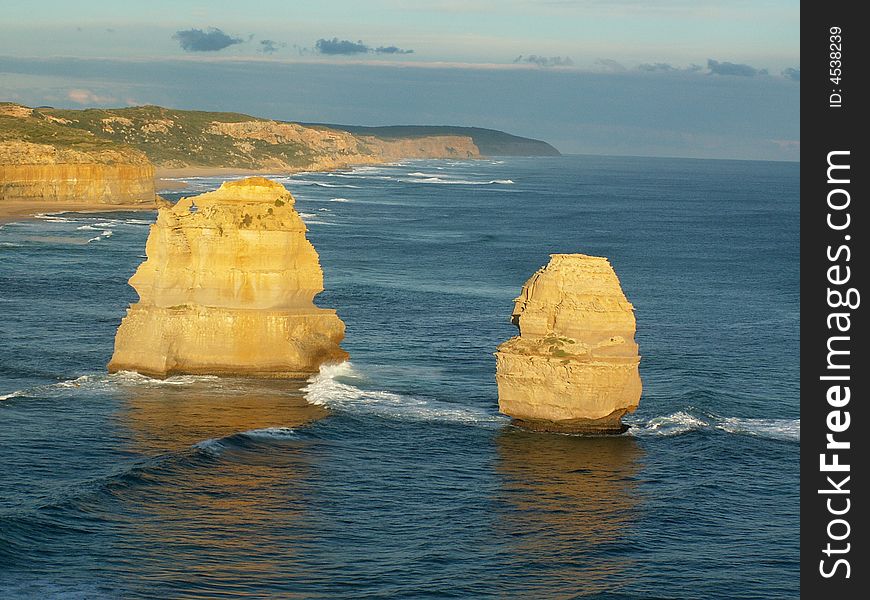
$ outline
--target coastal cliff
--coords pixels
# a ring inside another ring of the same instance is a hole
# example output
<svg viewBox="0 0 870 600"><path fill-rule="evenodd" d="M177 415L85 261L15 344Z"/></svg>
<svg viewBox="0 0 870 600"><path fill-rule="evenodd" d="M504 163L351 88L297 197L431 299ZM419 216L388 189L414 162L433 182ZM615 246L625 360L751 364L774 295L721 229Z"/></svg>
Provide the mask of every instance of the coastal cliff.
<svg viewBox="0 0 870 600"><path fill-rule="evenodd" d="M447 158L460 159L479 158L482 154L470 136L444 133L385 137L353 133L321 126L310 126L266 119L235 113L174 110L156 106L148 106L114 109L71 110L47 108L33 109L19 105L0 105L8 113L14 113L20 132L29 134L27 141L63 146L66 138L130 147L142 153L162 172L186 169L216 169L284 173L312 170L327 170L361 164L371 164L411 158Z"/></svg>
<svg viewBox="0 0 870 600"><path fill-rule="evenodd" d="M101 139L86 131L65 127L61 120L44 116L34 109L11 103L0 103L0 202L30 203L48 209L56 205L84 205L152 203L155 197L154 167L145 154L126 145Z"/></svg>
<svg viewBox="0 0 870 600"><path fill-rule="evenodd" d="M317 126L348 132L358 136L371 136L386 140L440 136L444 135L466 137L470 138L482 156L560 156L561 154L556 148L544 141L513 135L502 131L477 127L449 126L438 126L426 125L422 126L396 125L376 127L327 124L304 124L311 126Z"/></svg>
<svg viewBox="0 0 870 600"><path fill-rule="evenodd" d="M208 135L229 138L222 143L232 146L238 165L246 164L253 168L287 171L302 167L309 170L325 170L359 164L365 164L412 158L454 158L458 159L479 158L481 153L469 136L439 135L394 139L383 139L373 136L359 136L346 132L320 127L308 127L293 123L258 120L233 122L214 121L204 130ZM168 161L165 166L186 166Z"/></svg>
<svg viewBox="0 0 870 600"><path fill-rule="evenodd" d="M513 310L512 321L519 329L520 335L500 344L495 355L500 411L514 418L518 424L535 430L594 433L618 433L625 430L620 418L637 408L642 388L638 367L640 359L634 338L636 325L632 306L626 298L615 273L606 258L575 254L553 254L548 265L535 273L524 285Z"/></svg>
<svg viewBox="0 0 870 600"><path fill-rule="evenodd" d="M348 354L338 346L344 335L344 325L333 310L316 307L312 299L323 290L323 275L316 250L306 238L306 227L294 207L294 199L281 184L257 177L225 183L217 190L171 204L159 200L157 224L152 225L146 245L147 258L129 281L139 295L139 302L130 306L117 332L109 371L132 370L157 378L181 373L300 378L316 372L322 363L344 361Z"/></svg>
<svg viewBox="0 0 870 600"><path fill-rule="evenodd" d="M44 201L47 208L53 203L89 203L119 205L153 202L155 198L154 167L141 152L122 147L82 150L18 141L0 142L0 200Z"/></svg>

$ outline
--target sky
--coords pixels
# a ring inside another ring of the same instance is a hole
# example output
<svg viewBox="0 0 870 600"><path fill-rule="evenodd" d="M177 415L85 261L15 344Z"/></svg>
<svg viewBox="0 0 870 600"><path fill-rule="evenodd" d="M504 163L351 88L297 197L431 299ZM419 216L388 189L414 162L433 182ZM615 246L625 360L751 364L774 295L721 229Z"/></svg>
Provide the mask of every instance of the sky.
<svg viewBox="0 0 870 600"><path fill-rule="evenodd" d="M799 1L783 0L335 0L165 1L131 2L42 0L37 12L30 1L4 0L0 34L0 100L72 108L158 104L176 108L233 111L278 119L363 125L438 124L490 127L545 140L567 153L785 160L799 160Z"/></svg>

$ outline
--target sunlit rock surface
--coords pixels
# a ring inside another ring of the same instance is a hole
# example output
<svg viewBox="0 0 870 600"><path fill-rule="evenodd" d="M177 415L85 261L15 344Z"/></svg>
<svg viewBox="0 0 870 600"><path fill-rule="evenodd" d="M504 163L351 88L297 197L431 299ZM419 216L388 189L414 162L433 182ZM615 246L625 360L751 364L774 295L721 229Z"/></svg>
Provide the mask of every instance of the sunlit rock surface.
<svg viewBox="0 0 870 600"><path fill-rule="evenodd" d="M323 275L316 250L306 238L306 227L294 207L294 199L282 185L260 177L225 183L216 191L180 200L175 206L160 201L157 223L152 226L146 246L147 258L129 281L139 295L139 302L131 305L117 332L114 354L108 366L110 371L129 370L160 377L179 373L301 378L317 371L322 363L344 361L348 354L339 347L345 328L335 311L314 306L313 298L323 290Z"/></svg>
<svg viewBox="0 0 870 600"><path fill-rule="evenodd" d="M617 277L606 258L575 254L553 254L548 265L537 272L527 281L515 303L512 321L520 329L520 335L500 344L495 355L500 411L514 418L519 425L538 430L595 433L618 433L625 430L620 418L638 407L642 387L638 367L640 359L634 338L636 325L633 308L624 295Z"/></svg>

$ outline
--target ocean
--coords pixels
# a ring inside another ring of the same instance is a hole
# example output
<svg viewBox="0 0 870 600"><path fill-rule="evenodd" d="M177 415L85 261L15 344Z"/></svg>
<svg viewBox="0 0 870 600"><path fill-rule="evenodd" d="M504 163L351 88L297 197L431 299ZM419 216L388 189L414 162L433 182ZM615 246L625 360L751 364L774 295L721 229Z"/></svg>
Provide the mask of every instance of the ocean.
<svg viewBox="0 0 870 600"><path fill-rule="evenodd" d="M315 300L345 320L350 363L325 367L307 382L289 382L178 376L159 381L131 373L106 374L114 333L135 293L126 282L144 256L144 244L154 212L54 213L0 226L0 598L578 598L761 599L799 596L799 165L795 163L580 156L459 161L428 160L277 178L292 191L324 269L326 290ZM644 392L626 435L587 437L523 432L497 411L494 349L517 332L508 320L521 284L553 254L571 251L609 257L636 312ZM220 179L191 178L171 198L216 188Z"/></svg>

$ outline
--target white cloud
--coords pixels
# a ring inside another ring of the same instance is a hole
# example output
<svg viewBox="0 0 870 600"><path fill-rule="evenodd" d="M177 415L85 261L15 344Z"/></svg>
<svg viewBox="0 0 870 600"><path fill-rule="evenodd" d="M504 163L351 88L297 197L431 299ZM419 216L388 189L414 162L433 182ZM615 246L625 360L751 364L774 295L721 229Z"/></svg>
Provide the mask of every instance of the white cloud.
<svg viewBox="0 0 870 600"><path fill-rule="evenodd" d="M117 102L116 98L109 96L102 96L98 95L92 91L86 89L76 88L68 91L67 96L68 99L78 104L85 105L112 104Z"/></svg>

